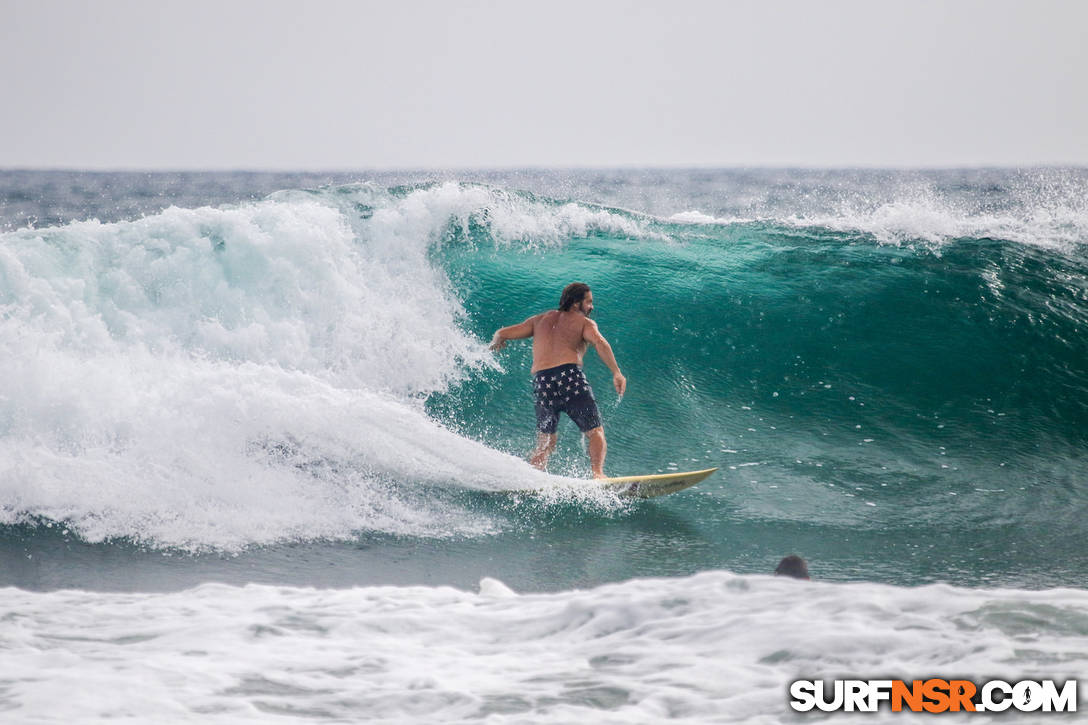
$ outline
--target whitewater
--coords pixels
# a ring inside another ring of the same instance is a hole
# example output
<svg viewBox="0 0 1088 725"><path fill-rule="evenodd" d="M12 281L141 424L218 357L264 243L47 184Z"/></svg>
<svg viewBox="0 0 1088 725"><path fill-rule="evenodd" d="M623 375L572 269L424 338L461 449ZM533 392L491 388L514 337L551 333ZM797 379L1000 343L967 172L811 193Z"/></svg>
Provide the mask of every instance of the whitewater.
<svg viewBox="0 0 1088 725"><path fill-rule="evenodd" d="M481 581L478 593L443 587L312 589L210 585L174 594L97 594L75 591L34 594L6 589L5 648L5 702L57 722L135 718L189 722L342 721L405 722L567 722L587 716L596 722L789 722L785 681L866 673L873 676L950 673L982 681L1002 672L1041 679L1083 671L1088 659L1088 603L1080 589L1030 594L997 590L966 590L940 585L911 589L861 584L824 584L710 572L677 580L642 579L560 594L518 595L493 578ZM918 720L903 713L885 713L874 721ZM971 721L1004 721L1007 717L982 716Z"/></svg>
<svg viewBox="0 0 1088 725"><path fill-rule="evenodd" d="M793 722L786 687L794 678L866 677L1077 678L1085 669L1088 569L1088 341L1088 174L1075 168L944 172L697 170L276 175L0 172L0 705L14 721L332 721L657 722ZM688 492L636 503L586 488L585 445L567 422L549 474L524 462L533 436L527 344L493 356L486 343L494 329L556 305L560 289L574 278L592 284L599 322L630 382L627 396L617 400L601 362L586 357L609 437L609 472L621 475L719 466L719 473ZM767 577L787 553L806 556L814 582Z"/></svg>

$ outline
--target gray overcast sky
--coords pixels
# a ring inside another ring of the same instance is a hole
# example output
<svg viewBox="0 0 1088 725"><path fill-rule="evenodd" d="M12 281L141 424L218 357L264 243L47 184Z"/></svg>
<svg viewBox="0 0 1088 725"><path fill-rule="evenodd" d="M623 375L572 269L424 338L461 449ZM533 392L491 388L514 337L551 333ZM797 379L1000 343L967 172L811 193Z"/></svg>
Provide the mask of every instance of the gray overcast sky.
<svg viewBox="0 0 1088 725"><path fill-rule="evenodd" d="M1025 1L655 2L508 2L165 0L0 0L0 167L330 169L423 167L694 165L913 166L1088 164L1088 2Z"/></svg>

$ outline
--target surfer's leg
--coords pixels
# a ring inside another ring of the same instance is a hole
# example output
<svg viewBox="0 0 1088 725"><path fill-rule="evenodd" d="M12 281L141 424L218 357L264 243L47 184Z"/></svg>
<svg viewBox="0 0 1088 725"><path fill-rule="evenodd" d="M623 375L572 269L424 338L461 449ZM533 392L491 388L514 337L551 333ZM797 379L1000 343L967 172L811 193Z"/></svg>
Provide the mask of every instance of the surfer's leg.
<svg viewBox="0 0 1088 725"><path fill-rule="evenodd" d="M535 448L529 458L530 464L541 470L546 470L549 457L557 445L558 411L550 404L545 395L538 379L534 386L535 408L537 436Z"/></svg>
<svg viewBox="0 0 1088 725"><path fill-rule="evenodd" d="M591 390L582 377L581 381L576 380L572 384L574 395L569 399L564 399L564 409L579 428L586 436L590 457L591 468L595 478L604 478L603 467L607 448L600 413Z"/></svg>
<svg viewBox="0 0 1088 725"><path fill-rule="evenodd" d="M591 469L595 478L604 478L603 467L605 461L607 450L607 445L604 431L601 425L590 430L585 433L589 450Z"/></svg>
<svg viewBox="0 0 1088 725"><path fill-rule="evenodd" d="M550 434L538 432L536 447L530 457L529 462L535 467L541 470L546 470L549 457L556 447L557 441L557 434L553 433Z"/></svg>

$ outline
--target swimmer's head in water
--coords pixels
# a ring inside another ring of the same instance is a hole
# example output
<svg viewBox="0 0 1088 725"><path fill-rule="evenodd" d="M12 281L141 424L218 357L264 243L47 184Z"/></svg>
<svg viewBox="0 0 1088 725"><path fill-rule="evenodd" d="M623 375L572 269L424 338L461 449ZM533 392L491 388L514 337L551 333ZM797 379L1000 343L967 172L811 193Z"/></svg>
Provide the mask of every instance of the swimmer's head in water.
<svg viewBox="0 0 1088 725"><path fill-rule="evenodd" d="M810 579L805 560L799 556L795 555L790 555L783 558L779 563L775 571L775 576L786 576L799 579Z"/></svg>

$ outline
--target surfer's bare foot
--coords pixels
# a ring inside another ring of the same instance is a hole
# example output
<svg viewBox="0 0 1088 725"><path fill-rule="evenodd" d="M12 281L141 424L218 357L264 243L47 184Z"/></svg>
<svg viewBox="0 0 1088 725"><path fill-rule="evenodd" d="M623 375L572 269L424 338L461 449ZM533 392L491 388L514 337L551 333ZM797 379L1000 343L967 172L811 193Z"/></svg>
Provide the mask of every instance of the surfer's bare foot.
<svg viewBox="0 0 1088 725"><path fill-rule="evenodd" d="M603 479L608 477L602 472L598 471L594 471L593 474L593 478L596 479Z"/></svg>

